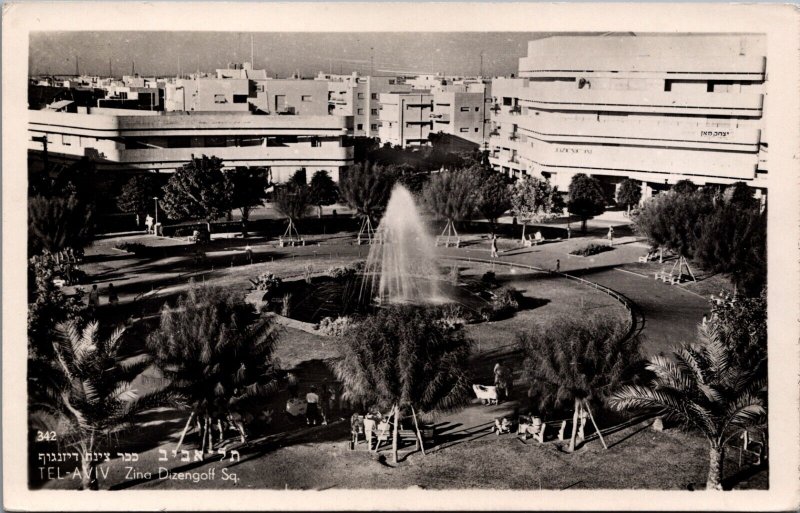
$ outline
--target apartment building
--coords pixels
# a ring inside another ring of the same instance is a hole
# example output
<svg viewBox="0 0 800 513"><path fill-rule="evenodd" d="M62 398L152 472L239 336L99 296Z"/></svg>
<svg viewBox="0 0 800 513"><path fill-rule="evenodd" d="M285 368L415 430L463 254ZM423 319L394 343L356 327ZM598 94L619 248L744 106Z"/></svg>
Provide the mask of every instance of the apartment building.
<svg viewBox="0 0 800 513"><path fill-rule="evenodd" d="M77 113L57 112L53 110L30 110L28 126L29 150L35 153L47 151L50 160L67 160L87 157L94 160L100 170L141 170L171 172L191 160L192 156L213 155L222 159L226 167L247 166L266 166L271 168L274 181L286 181L298 170L305 169L309 177L318 170L327 170L336 181L340 171L353 163L352 148L344 146L344 138L350 128L349 119L337 116L299 116L257 115L246 112L196 112L168 113L156 111L112 109L96 109L81 107ZM46 137L46 148L42 141L41 137Z"/></svg>
<svg viewBox="0 0 800 513"><path fill-rule="evenodd" d="M270 114L291 114L305 116L324 116L328 114L328 88L325 83L314 80L292 79L267 79L251 81L251 94L249 101L255 112Z"/></svg>
<svg viewBox="0 0 800 513"><path fill-rule="evenodd" d="M617 184L627 177L643 182L644 198L685 178L697 184L728 184L741 180L764 192L767 186L768 146L763 124L767 82L765 37L758 35L629 35L601 36L554 36L529 42L527 56L520 59L518 78L493 80L492 123L490 160L494 168L513 176L530 175L549 177L564 190L575 173L585 173L600 178L611 197Z"/></svg>
<svg viewBox="0 0 800 513"><path fill-rule="evenodd" d="M171 83L165 84L165 100L164 104L166 112L240 112L244 113L249 112L250 81L246 79L193 78L195 79L178 79Z"/></svg>
<svg viewBox="0 0 800 513"><path fill-rule="evenodd" d="M486 89L482 84L466 84L452 85L440 84L428 91L413 91L409 93L391 93L379 95L381 104L379 137L381 141L404 147L424 144L428 144L428 135L432 133L448 134L477 147L482 147L488 132L487 102Z"/></svg>
<svg viewBox="0 0 800 513"><path fill-rule="evenodd" d="M390 76L360 76L355 72L351 75L336 75L320 73L315 80L328 83L329 112L333 115L353 117L353 136L362 137L379 137L381 103L380 98L381 94L393 92L403 93L412 91L412 86L403 83L398 77Z"/></svg>

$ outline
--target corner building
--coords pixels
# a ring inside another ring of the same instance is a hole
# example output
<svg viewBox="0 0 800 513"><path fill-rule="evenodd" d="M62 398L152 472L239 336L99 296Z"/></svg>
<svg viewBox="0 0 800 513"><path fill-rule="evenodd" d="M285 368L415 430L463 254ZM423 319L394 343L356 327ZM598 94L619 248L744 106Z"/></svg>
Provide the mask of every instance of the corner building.
<svg viewBox="0 0 800 513"><path fill-rule="evenodd" d="M642 182L644 199L685 178L698 185L744 182L757 189L757 196L766 192L768 165L763 119L767 85L765 36L744 34L722 35L631 35L553 36L529 42L527 57L520 58L518 78L493 80L492 128L489 135L490 161L495 169L511 176L531 175L548 177L564 191L575 174L583 173L600 178L610 198L619 183L627 177Z"/></svg>

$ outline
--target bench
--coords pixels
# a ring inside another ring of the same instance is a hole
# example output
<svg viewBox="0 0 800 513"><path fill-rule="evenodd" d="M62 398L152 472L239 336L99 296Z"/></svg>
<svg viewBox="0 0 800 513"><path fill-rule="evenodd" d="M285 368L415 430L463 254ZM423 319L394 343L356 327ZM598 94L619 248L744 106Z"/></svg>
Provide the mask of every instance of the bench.
<svg viewBox="0 0 800 513"><path fill-rule="evenodd" d="M455 238L447 236L437 236L435 244L437 246L452 247L460 248L461 241L459 236Z"/></svg>
<svg viewBox="0 0 800 513"><path fill-rule="evenodd" d="M292 246L305 246L305 241L302 237L298 237L290 236L289 237L279 236L279 247Z"/></svg>
<svg viewBox="0 0 800 513"><path fill-rule="evenodd" d="M641 263L647 263L656 260L657 256L657 254L653 253L648 253L647 255L638 257L638 262Z"/></svg>

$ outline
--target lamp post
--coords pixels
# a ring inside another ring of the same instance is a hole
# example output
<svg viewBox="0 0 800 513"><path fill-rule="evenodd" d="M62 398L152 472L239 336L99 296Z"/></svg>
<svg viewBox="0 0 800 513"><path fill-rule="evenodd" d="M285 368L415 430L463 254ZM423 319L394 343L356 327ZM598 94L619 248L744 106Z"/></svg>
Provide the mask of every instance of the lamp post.
<svg viewBox="0 0 800 513"><path fill-rule="evenodd" d="M155 205L155 217L154 234L158 235L158 197L153 197L153 198Z"/></svg>

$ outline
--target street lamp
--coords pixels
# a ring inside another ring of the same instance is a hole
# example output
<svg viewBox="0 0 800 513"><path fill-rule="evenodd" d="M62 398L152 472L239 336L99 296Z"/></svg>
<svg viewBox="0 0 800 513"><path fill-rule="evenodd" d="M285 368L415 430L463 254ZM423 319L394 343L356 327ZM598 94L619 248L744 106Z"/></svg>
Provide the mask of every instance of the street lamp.
<svg viewBox="0 0 800 513"><path fill-rule="evenodd" d="M158 197L153 197L153 198L155 205L155 217L154 234L158 235Z"/></svg>

